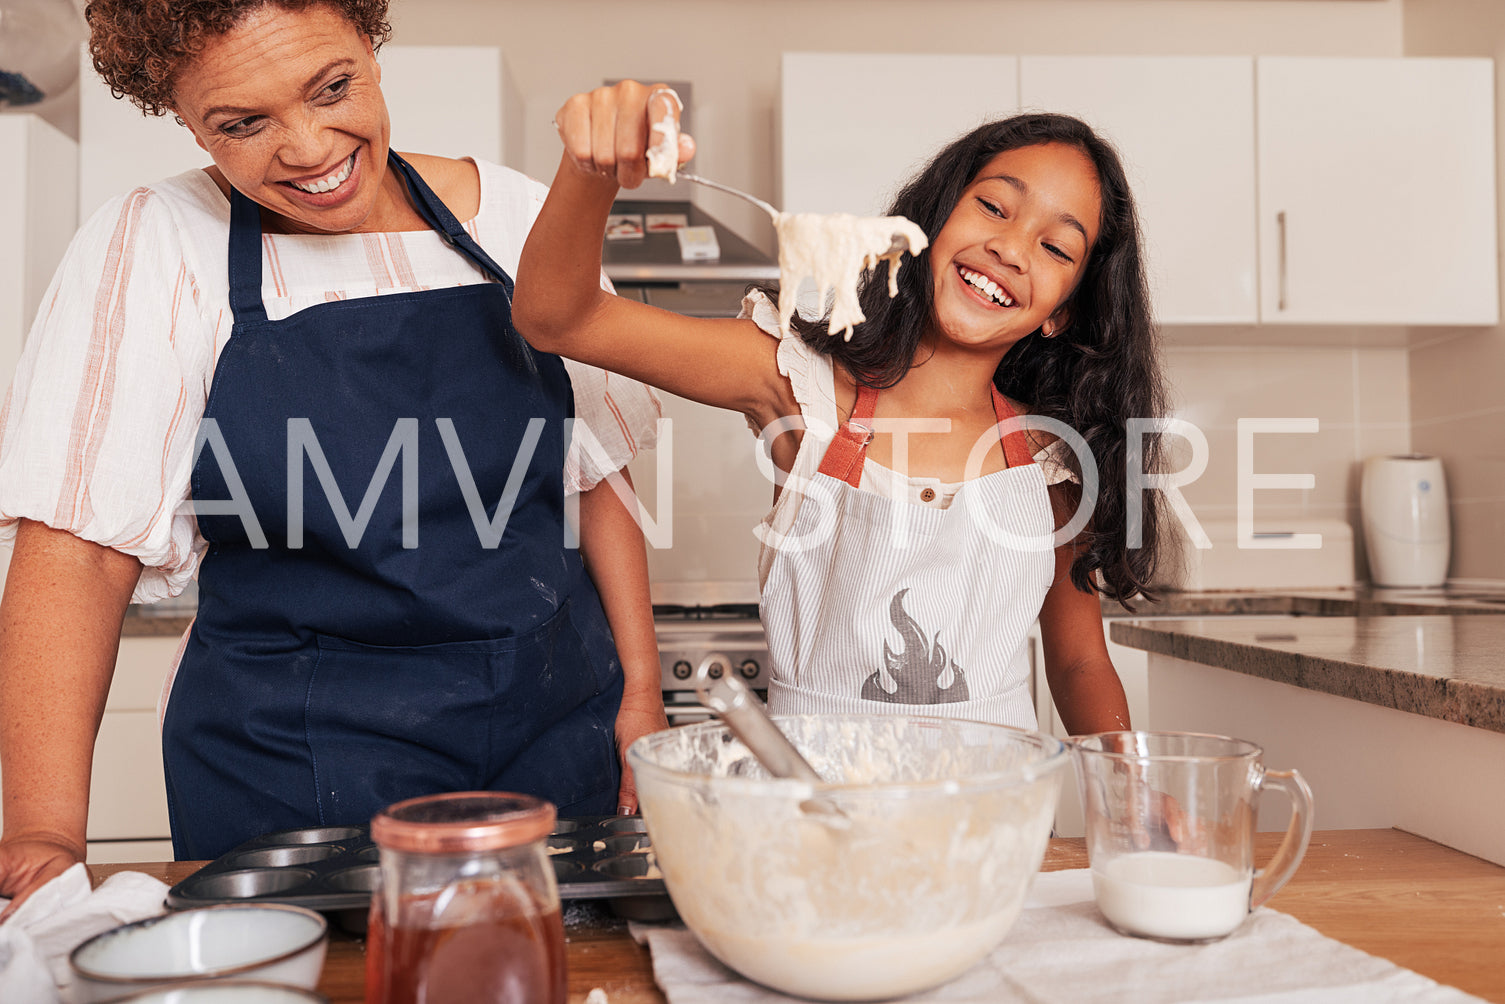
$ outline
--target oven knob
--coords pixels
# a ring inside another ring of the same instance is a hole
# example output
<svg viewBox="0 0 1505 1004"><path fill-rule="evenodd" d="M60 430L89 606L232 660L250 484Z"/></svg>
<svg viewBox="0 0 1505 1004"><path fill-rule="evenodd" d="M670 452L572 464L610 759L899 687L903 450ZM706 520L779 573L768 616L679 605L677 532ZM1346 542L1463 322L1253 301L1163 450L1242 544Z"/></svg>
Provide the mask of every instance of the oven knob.
<svg viewBox="0 0 1505 1004"><path fill-rule="evenodd" d="M723 676L725 665L718 659L711 662L707 670L708 676L712 679L719 679Z"/></svg>
<svg viewBox="0 0 1505 1004"><path fill-rule="evenodd" d="M691 664L685 660L678 660L673 664L672 673L676 679L685 680L691 676L693 670Z"/></svg>
<svg viewBox="0 0 1505 1004"><path fill-rule="evenodd" d="M760 671L760 666L756 660L750 658L742 661L739 666L739 670L740 674L743 678L751 680L757 677Z"/></svg>

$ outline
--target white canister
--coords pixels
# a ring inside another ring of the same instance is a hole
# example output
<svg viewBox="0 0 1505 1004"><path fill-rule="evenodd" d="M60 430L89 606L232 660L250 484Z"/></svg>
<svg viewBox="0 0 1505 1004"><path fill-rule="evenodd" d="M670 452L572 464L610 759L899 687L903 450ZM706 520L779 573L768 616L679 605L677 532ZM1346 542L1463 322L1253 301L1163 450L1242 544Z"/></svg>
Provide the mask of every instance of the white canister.
<svg viewBox="0 0 1505 1004"><path fill-rule="evenodd" d="M1372 581L1379 586L1434 587L1445 583L1450 555L1450 528L1448 500L1442 464L1438 457L1410 454L1368 458L1364 463L1361 487L1361 505L1364 534Z"/></svg>

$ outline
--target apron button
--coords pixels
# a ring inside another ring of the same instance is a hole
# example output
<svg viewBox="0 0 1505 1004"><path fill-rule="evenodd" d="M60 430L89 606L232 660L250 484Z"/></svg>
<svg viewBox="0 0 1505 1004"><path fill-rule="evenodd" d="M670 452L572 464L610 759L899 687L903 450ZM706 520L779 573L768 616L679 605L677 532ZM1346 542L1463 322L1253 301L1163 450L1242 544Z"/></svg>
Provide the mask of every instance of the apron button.
<svg viewBox="0 0 1505 1004"><path fill-rule="evenodd" d="M927 487L921 491L920 498L922 501L927 503L931 502L935 499L936 493L933 489Z"/></svg>

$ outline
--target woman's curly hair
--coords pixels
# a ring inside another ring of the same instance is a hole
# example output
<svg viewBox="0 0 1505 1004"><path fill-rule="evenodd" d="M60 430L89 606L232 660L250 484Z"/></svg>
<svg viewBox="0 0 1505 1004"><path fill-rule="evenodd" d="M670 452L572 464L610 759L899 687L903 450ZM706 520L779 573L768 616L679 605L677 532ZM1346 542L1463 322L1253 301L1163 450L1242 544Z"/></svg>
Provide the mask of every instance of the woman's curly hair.
<svg viewBox="0 0 1505 1004"><path fill-rule="evenodd" d="M159 116L172 111L175 80L182 67L210 40L231 31L251 13L269 4L294 12L324 4L343 16L378 48L390 37L391 27L387 20L388 0L90 0L84 13L90 28L90 49L93 65L117 98L125 96L149 115Z"/></svg>

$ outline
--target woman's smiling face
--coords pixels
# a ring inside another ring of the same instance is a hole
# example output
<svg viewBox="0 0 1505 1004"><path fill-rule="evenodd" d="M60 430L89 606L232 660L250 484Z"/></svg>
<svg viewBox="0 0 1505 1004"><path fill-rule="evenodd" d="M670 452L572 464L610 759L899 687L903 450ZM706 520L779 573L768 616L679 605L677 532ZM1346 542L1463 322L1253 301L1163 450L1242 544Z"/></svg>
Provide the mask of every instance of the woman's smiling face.
<svg viewBox="0 0 1505 1004"><path fill-rule="evenodd" d="M1058 329L1068 318L1063 307L1083 273L1100 225L1101 203L1097 172L1085 151L1057 142L1010 149L993 157L964 192L930 249L933 290L932 334L961 345L1005 348L1049 322Z"/></svg>
<svg viewBox="0 0 1505 1004"><path fill-rule="evenodd" d="M268 2L227 33L214 38L179 72L174 89L175 109L232 187L283 218L286 229L296 232L337 233L378 229L390 129L387 110L379 85L380 71L369 40L331 6L315 5L293 12Z"/></svg>

